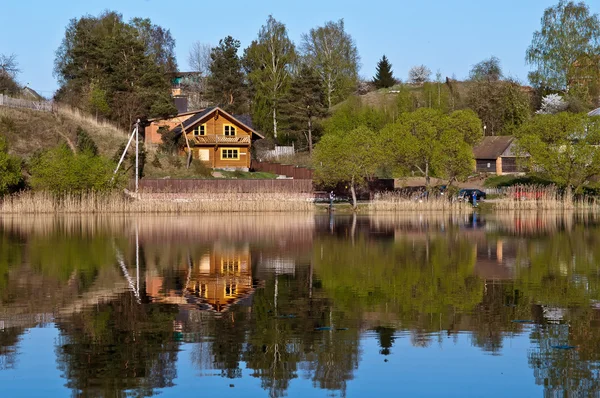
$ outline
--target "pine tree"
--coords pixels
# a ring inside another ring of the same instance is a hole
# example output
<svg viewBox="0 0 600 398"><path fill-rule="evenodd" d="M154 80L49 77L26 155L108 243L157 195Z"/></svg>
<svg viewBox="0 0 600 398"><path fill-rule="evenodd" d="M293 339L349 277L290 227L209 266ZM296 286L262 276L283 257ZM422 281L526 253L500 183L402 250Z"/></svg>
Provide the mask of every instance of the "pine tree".
<svg viewBox="0 0 600 398"><path fill-rule="evenodd" d="M247 111L246 106L246 100L247 96L241 59L238 55L238 51L240 46L240 41L228 36L224 39L220 40L219 45L211 50L211 59L209 83L209 95L214 103L219 105L225 110L232 113L243 113Z"/></svg>
<svg viewBox="0 0 600 398"><path fill-rule="evenodd" d="M377 72L373 80L373 82L377 88L387 88L391 87L395 84L395 80L393 76L392 68L392 64L390 63L385 55L383 55L382 59L378 62L377 67Z"/></svg>
<svg viewBox="0 0 600 398"><path fill-rule="evenodd" d="M290 89L282 104L282 115L285 115L285 121L289 123L289 130L300 135L305 135L308 145L309 152L312 153L313 141L314 124L315 119L324 117L327 113L326 99L323 88L322 82L318 75L308 66L304 64L292 82Z"/></svg>

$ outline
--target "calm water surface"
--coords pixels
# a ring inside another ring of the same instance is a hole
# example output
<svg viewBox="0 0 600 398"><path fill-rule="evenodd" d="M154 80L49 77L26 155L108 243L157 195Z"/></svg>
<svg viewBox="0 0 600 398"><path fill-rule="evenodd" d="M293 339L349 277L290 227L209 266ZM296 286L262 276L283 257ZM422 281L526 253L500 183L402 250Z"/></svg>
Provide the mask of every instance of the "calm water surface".
<svg viewBox="0 0 600 398"><path fill-rule="evenodd" d="M464 397L600 397L600 219L590 215L526 213L489 216L412 215L403 217L336 217L301 215L254 215L0 218L0 390L2 396L189 396L302 397L351 396Z"/></svg>

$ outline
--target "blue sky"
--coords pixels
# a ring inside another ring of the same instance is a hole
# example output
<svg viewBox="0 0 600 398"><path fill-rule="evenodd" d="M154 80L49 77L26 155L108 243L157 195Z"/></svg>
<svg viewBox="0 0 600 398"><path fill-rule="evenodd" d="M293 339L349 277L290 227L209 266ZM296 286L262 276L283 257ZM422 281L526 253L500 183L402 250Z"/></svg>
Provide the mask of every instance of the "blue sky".
<svg viewBox="0 0 600 398"><path fill-rule="evenodd" d="M412 65L425 64L435 73L438 69L446 76L466 77L471 66L477 62L492 55L500 57L505 73L526 81L528 68L524 60L525 51L531 40L533 32L538 29L544 9L555 4L559 0L414 0L366 1L344 0L215 1L181 0L2 0L2 12L0 16L0 53L17 55L21 70L19 81L23 84L28 84L45 96L51 96L58 85L52 73L55 49L60 45L68 21L86 14L97 15L106 10L115 10L123 14L125 21L135 17L148 17L155 23L169 29L176 41L176 54L180 70L188 70L187 56L191 43L197 40L215 45L221 38L230 35L240 40L243 49L255 38L260 27L270 14L286 24L291 39L299 44L301 34L329 20L344 18L347 30L355 39L361 58L361 76L372 78L377 62L384 52L392 63L396 77L406 79L408 70ZM600 1L586 0L593 13L600 13Z"/></svg>

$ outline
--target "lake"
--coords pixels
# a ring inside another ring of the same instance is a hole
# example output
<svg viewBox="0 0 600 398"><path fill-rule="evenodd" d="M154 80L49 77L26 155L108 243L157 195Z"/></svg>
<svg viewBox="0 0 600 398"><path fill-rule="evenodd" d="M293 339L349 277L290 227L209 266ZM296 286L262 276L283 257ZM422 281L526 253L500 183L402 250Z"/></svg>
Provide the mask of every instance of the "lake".
<svg viewBox="0 0 600 398"><path fill-rule="evenodd" d="M402 216L338 216L293 214L148 216L45 216L0 218L0 381L2 396L93 397L140 396L298 397L361 396L454 397L527 397L600 396L600 218L592 214L529 213L484 214L413 214Z"/></svg>

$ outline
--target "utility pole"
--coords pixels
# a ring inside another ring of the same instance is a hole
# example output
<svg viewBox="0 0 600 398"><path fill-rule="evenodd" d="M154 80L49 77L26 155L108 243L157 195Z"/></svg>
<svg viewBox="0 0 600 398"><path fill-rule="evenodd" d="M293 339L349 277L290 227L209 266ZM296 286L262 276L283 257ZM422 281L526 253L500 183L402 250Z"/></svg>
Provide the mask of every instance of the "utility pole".
<svg viewBox="0 0 600 398"><path fill-rule="evenodd" d="M135 150L135 192L138 193L139 175L139 124L140 120L138 118L136 122L135 133L136 137L135 138L136 143Z"/></svg>
<svg viewBox="0 0 600 398"><path fill-rule="evenodd" d="M132 140L135 138L136 143L135 174L135 192L138 192L139 165L139 129L140 119L137 119L134 130L133 131L121 156L117 166L114 172L112 177L111 182L114 180L115 176L119 169L126 155Z"/></svg>

